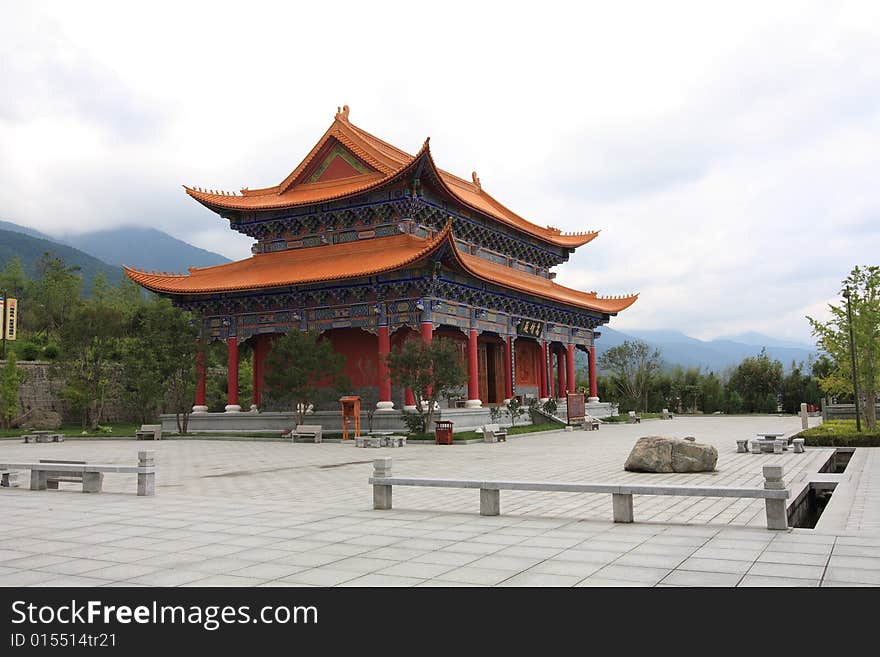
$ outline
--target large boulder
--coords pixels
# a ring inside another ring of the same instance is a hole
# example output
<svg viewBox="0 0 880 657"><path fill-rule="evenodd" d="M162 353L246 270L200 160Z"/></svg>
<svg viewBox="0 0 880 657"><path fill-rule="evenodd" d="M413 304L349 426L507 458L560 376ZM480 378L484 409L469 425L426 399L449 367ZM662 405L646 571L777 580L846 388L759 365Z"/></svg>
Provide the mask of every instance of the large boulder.
<svg viewBox="0 0 880 657"><path fill-rule="evenodd" d="M718 454L714 446L676 438L653 436L646 436L638 440L627 458L624 469L628 471L665 473L680 472L710 472L715 470Z"/></svg>

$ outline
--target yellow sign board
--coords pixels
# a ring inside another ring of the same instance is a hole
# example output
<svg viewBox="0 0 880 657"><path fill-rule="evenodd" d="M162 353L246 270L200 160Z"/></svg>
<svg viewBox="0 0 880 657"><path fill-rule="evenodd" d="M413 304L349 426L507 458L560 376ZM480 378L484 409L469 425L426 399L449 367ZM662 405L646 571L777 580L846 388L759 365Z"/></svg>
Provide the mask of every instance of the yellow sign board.
<svg viewBox="0 0 880 657"><path fill-rule="evenodd" d="M6 305L5 312L6 322L4 328L6 339L12 341L16 340L17 328L17 299L13 298L5 299Z"/></svg>

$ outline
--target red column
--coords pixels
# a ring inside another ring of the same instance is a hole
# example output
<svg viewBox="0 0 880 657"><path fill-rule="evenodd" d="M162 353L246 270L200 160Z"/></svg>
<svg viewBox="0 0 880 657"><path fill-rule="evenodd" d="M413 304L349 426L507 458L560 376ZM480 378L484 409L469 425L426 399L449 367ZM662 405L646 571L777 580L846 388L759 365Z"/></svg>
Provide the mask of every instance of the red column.
<svg viewBox="0 0 880 657"><path fill-rule="evenodd" d="M547 347L546 342L542 341L540 343L539 355L540 361L538 369L539 397L542 399L549 397L548 387L547 366Z"/></svg>
<svg viewBox="0 0 880 657"><path fill-rule="evenodd" d="M576 392L575 366L575 360L574 355L575 348L574 344L569 344L567 347L567 388L569 392Z"/></svg>
<svg viewBox="0 0 880 657"><path fill-rule="evenodd" d="M378 326L378 379L379 399L377 405L377 410L393 410L393 405L391 398L391 384L387 362L387 357L390 352L390 338L388 326Z"/></svg>
<svg viewBox="0 0 880 657"><path fill-rule="evenodd" d="M200 346L196 353L196 368L197 384L195 396L195 405L194 412L206 412L206 355L204 350Z"/></svg>
<svg viewBox="0 0 880 657"><path fill-rule="evenodd" d="M263 348L265 336L261 335L254 336L253 349L252 386L253 393L252 398L253 404L258 407L261 403L262 381L262 375L261 371L262 367Z"/></svg>
<svg viewBox="0 0 880 657"><path fill-rule="evenodd" d="M596 368L596 353L595 346L591 346L589 352L589 389L590 391L589 396L592 398L598 399L597 377Z"/></svg>
<svg viewBox="0 0 880 657"><path fill-rule="evenodd" d="M433 324L430 322L421 322L420 327L422 340L426 346L431 344L433 333ZM425 391L425 396L430 397L432 393L432 388L428 386Z"/></svg>
<svg viewBox="0 0 880 657"><path fill-rule="evenodd" d="M233 412L240 411L240 407L238 404L238 345L236 336L227 338L228 360L227 367L228 389L228 403L226 407L226 412Z"/></svg>
<svg viewBox="0 0 880 657"><path fill-rule="evenodd" d="M481 403L479 396L478 363L477 330L470 330L468 337L468 399L466 403L466 407L480 407Z"/></svg>
<svg viewBox="0 0 880 657"><path fill-rule="evenodd" d="M510 400L513 396L512 360L513 344L513 336L508 336L505 340L505 361L504 365L505 387L505 398Z"/></svg>
<svg viewBox="0 0 880 657"><path fill-rule="evenodd" d="M556 352L557 360L557 370L558 378L556 394L558 398L564 397L566 388L566 365L564 352L560 350Z"/></svg>

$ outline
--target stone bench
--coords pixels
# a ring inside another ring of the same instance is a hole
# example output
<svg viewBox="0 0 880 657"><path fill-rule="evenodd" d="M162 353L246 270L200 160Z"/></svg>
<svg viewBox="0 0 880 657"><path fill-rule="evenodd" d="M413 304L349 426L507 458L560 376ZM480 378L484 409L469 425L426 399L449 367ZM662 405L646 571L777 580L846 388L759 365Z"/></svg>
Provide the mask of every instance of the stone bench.
<svg viewBox="0 0 880 657"><path fill-rule="evenodd" d="M78 462L0 463L0 470L29 470L31 474L30 490L48 490L50 478L56 481L56 489L58 480L81 481L83 493L98 493L102 491L104 473L134 473L138 475L138 496L153 496L155 492L155 470L154 452L138 452L138 466L131 466L112 464L97 464Z"/></svg>
<svg viewBox="0 0 880 657"><path fill-rule="evenodd" d="M394 448L401 447L405 447L407 440L406 436L400 435L366 435L355 437L355 447L374 447L372 448L389 447Z"/></svg>
<svg viewBox="0 0 880 657"><path fill-rule="evenodd" d="M36 432L38 433L26 434L22 436L24 443L39 443L62 442L64 441L64 436L63 434L43 432Z"/></svg>
<svg viewBox="0 0 880 657"><path fill-rule="evenodd" d="M487 424L483 426L483 434L484 442L489 443L494 443L503 441L506 442L507 434L507 430L498 424Z"/></svg>
<svg viewBox="0 0 880 657"><path fill-rule="evenodd" d="M5 470L0 470L0 487L12 487L17 486L17 480L16 473L12 471L3 469Z"/></svg>
<svg viewBox="0 0 880 657"><path fill-rule="evenodd" d="M629 411L628 417L627 419L627 423L640 423L641 419L642 418L633 411Z"/></svg>
<svg viewBox="0 0 880 657"><path fill-rule="evenodd" d="M59 488L59 483L83 483L83 473L73 473L61 471L46 471L46 481L47 489L56 490ZM43 464L45 463L71 465L85 465L88 463L83 461L55 460L40 459L39 463Z"/></svg>
<svg viewBox="0 0 880 657"><path fill-rule="evenodd" d="M665 420L669 420L674 419L674 415L664 408L665 409L662 409L661 419Z"/></svg>
<svg viewBox="0 0 880 657"><path fill-rule="evenodd" d="M790 497L790 491L784 486L782 466L763 466L764 488L742 488L669 485L573 483L510 481L490 480L492 481L391 477L392 458L374 459L374 472L369 482L373 487L374 509L392 509L392 486L413 486L451 488L471 488L480 490L480 514L488 516L500 515L500 490L509 490L590 493L611 493L614 523L633 523L633 495L657 495L715 497L760 498L765 499L767 529L788 529L788 524L785 500Z"/></svg>
<svg viewBox="0 0 880 657"><path fill-rule="evenodd" d="M597 418L590 416L586 416L582 424L582 428L587 431L598 430L600 427L601 421Z"/></svg>
<svg viewBox="0 0 880 657"><path fill-rule="evenodd" d="M162 424L143 424L136 432L136 440L162 440Z"/></svg>
<svg viewBox="0 0 880 657"><path fill-rule="evenodd" d="M304 425L299 425L288 433L282 436L284 438L290 438L292 442L295 442L297 438L303 438L312 439L314 443L322 443L322 425Z"/></svg>

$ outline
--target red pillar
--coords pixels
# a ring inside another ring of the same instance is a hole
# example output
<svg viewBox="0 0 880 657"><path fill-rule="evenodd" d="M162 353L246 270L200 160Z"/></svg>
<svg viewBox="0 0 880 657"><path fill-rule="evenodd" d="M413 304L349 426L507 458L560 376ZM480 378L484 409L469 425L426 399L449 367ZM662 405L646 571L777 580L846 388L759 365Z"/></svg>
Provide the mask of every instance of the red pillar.
<svg viewBox="0 0 880 657"><path fill-rule="evenodd" d="M204 349L199 347L196 353L196 365L197 387L196 387L194 412L207 412L206 401L206 355Z"/></svg>
<svg viewBox="0 0 880 657"><path fill-rule="evenodd" d="M589 394L590 398L598 399L597 377L596 366L596 353L595 346L591 346L589 352L589 388L590 392Z"/></svg>
<svg viewBox="0 0 880 657"><path fill-rule="evenodd" d="M558 398L564 397L566 388L566 364L564 351L561 350L556 352L557 362L557 372L558 376L557 389L556 393Z"/></svg>
<svg viewBox="0 0 880 657"><path fill-rule="evenodd" d="M430 322L421 322L420 327L422 340L426 346L431 344L433 335L433 324ZM432 393L431 387L427 385L425 392L425 396L430 397Z"/></svg>
<svg viewBox="0 0 880 657"><path fill-rule="evenodd" d="M513 336L508 336L505 340L505 359L504 368L505 398L510 400L513 396L512 360L513 344Z"/></svg>
<svg viewBox="0 0 880 657"><path fill-rule="evenodd" d="M391 398L391 384L387 361L387 357L390 352L390 338L388 326L378 326L378 377L379 399L377 405L377 410L393 410L393 405Z"/></svg>
<svg viewBox="0 0 880 657"><path fill-rule="evenodd" d="M540 363L538 368L539 398L544 399L549 397L548 387L547 364L547 343L541 340L539 352Z"/></svg>
<svg viewBox="0 0 880 657"><path fill-rule="evenodd" d="M228 359L227 366L228 390L228 403L226 407L226 412L236 412L241 410L238 404L238 345L236 336L227 338Z"/></svg>
<svg viewBox="0 0 880 657"><path fill-rule="evenodd" d="M470 330L468 337L468 399L465 406L472 408L477 408L481 406L481 402L479 398L478 361L477 330Z"/></svg>
<svg viewBox="0 0 880 657"><path fill-rule="evenodd" d="M567 388L569 392L576 392L575 366L575 348L574 344L569 344L567 347Z"/></svg>
<svg viewBox="0 0 880 657"><path fill-rule="evenodd" d="M265 335L254 335L253 352L252 383L252 399L253 405L259 407L261 403L262 383L262 370L264 353Z"/></svg>

